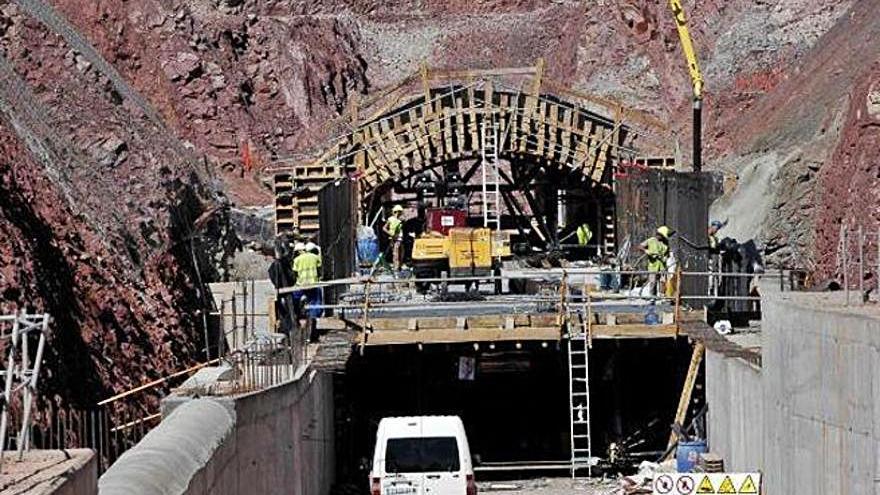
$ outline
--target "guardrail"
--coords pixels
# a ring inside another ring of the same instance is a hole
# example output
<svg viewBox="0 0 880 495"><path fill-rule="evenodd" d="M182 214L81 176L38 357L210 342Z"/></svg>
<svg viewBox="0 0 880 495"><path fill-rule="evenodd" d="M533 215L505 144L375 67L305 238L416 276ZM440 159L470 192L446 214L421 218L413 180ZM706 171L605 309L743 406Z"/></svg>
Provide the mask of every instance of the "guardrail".
<svg viewBox="0 0 880 495"><path fill-rule="evenodd" d="M460 315L476 309L497 306L498 312L512 314L541 312L558 314L560 325L573 313L584 312L608 311L608 304L614 303L625 306L627 302L646 308L665 306L674 316L673 324L680 324L682 310L715 302L739 306L751 312L759 311L761 298L752 282L759 278L779 281L780 290L798 289L799 271L777 270L761 273L723 273L708 271L653 272L645 270L613 270L590 268L560 268L556 269L525 269L499 275L464 277L405 278L355 277L278 290L280 296L304 289L348 286L348 291L337 303L314 305L307 308L331 311L363 331L365 340L370 330L372 318L399 315L418 316L421 309ZM417 285L435 284L442 294L451 284L481 283L506 284L516 280L531 282L541 286L536 294L504 294L487 297L483 300L443 301L414 290ZM681 281L690 277L706 279L709 290L705 293L683 293ZM596 290L600 276L606 282L612 281L617 290ZM643 289L645 281L654 285L655 289ZM734 289L724 285L738 285Z"/></svg>

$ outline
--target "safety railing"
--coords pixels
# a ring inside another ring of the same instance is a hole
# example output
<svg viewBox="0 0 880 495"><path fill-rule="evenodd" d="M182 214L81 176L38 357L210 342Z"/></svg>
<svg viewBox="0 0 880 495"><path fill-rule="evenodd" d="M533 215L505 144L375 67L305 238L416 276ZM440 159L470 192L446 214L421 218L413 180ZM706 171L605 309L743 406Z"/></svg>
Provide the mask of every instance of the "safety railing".
<svg viewBox="0 0 880 495"><path fill-rule="evenodd" d="M880 231L874 232L867 232L865 228L861 226L854 228L841 225L837 250L837 255L835 273L845 295L845 304L849 305L853 302L852 291L858 291L858 297L854 300L858 304L864 304L868 302L868 289L880 289Z"/></svg>
<svg viewBox="0 0 880 495"><path fill-rule="evenodd" d="M220 329L218 341L215 347L223 350L223 361L231 366L233 371L231 379L221 388L216 389L221 393L240 393L257 390L276 385L293 379L298 368L306 362L308 347L308 335L300 329L298 320L291 318L293 326L286 335L275 330L278 320L273 312L269 311L268 300L264 311L257 310L258 302L256 281L250 280L235 283L228 298L220 297L219 308L213 315L219 319Z"/></svg>
<svg viewBox="0 0 880 495"><path fill-rule="evenodd" d="M643 270L613 270L590 268L560 268L556 269L525 269L499 275L463 277L403 278L381 277L356 277L279 290L279 296L298 290L346 285L348 290L337 303L315 305L310 307L332 313L364 331L364 340L372 330L372 319L393 316L411 317L426 316L464 315L477 310L481 314L517 314L556 313L561 324L572 313L610 311L609 305L625 306L637 311L660 310L674 314L674 325L680 322L683 311L715 301L731 303L736 301L749 303L756 307L761 299L754 282L759 279L779 281L780 290L794 290L799 277L792 271L777 270L760 273L728 273L705 271L654 272ZM497 295L484 294L468 296L462 292L456 293L462 300L445 300L437 294L453 295L448 290L449 285L479 283L509 285L518 281L536 283L531 294L502 293ZM705 279L707 288L714 280L721 285L726 281L740 281L748 290L725 294L723 289L713 295L707 292L686 293L681 282L691 278ZM434 284L438 292L423 294L415 288Z"/></svg>

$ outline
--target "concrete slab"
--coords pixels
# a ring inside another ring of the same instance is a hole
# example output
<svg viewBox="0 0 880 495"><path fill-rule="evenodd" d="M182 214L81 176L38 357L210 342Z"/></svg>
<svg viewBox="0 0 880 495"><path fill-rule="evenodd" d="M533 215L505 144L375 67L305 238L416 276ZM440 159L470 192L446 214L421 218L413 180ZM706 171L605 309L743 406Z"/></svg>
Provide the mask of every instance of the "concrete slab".
<svg viewBox="0 0 880 495"><path fill-rule="evenodd" d="M93 451L88 449L71 449L67 450L37 450L26 452L22 460L18 461L17 452L6 452L0 473L0 494L5 495L81 495L97 494L97 460Z"/></svg>

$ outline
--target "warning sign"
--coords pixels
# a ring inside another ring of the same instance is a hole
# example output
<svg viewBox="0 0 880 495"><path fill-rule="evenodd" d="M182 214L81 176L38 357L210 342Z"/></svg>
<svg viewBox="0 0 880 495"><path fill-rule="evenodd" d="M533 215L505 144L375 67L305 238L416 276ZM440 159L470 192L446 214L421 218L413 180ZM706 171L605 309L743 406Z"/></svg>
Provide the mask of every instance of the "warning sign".
<svg viewBox="0 0 880 495"><path fill-rule="evenodd" d="M753 479L751 475L747 475L739 489L738 493L743 494L758 494L757 488Z"/></svg>
<svg viewBox="0 0 880 495"><path fill-rule="evenodd" d="M679 493L683 495L689 495L693 493L695 488L695 481L691 476L683 475L677 480L676 487Z"/></svg>
<svg viewBox="0 0 880 495"><path fill-rule="evenodd" d="M709 475L704 475L702 480L697 491L698 494L714 494L716 493L712 483Z"/></svg>
<svg viewBox="0 0 880 495"><path fill-rule="evenodd" d="M760 495L761 473L661 473L655 477L653 487L653 495L695 495L699 494L712 495Z"/></svg>
<svg viewBox="0 0 880 495"><path fill-rule="evenodd" d="M674 487L674 483L672 477L669 475L664 474L659 476L655 479L654 485L655 493L663 495L670 494Z"/></svg>
<svg viewBox="0 0 880 495"><path fill-rule="evenodd" d="M737 492L733 484L733 482L730 476L726 476L719 487L717 493L720 494L736 494Z"/></svg>

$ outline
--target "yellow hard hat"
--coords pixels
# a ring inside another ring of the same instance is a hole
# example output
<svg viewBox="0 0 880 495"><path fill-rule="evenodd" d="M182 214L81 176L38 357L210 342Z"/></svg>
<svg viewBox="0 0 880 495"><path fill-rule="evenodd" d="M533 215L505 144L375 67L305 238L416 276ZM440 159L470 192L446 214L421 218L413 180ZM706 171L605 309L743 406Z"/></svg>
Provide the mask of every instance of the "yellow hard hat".
<svg viewBox="0 0 880 495"><path fill-rule="evenodd" d="M396 213L397 212L403 212L404 210L404 208L400 205L395 205L392 210L392 212Z"/></svg>
<svg viewBox="0 0 880 495"><path fill-rule="evenodd" d="M669 238L673 233L672 229L666 226L662 226L657 229L656 233L664 238Z"/></svg>

